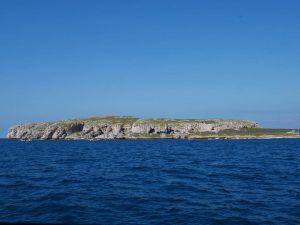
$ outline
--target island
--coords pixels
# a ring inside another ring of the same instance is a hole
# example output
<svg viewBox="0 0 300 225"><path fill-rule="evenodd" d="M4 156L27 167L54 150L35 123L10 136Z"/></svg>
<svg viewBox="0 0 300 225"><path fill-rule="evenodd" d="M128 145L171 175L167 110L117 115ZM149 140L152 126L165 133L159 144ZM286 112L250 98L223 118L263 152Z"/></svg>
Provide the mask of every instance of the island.
<svg viewBox="0 0 300 225"><path fill-rule="evenodd" d="M262 128L254 121L249 120L227 119L178 119L156 118L141 118L126 116L100 116L94 117L75 119L71 119L52 122L40 123L33 123L13 126L8 130L7 138L12 139L29 139L58 140L62 139L77 140L81 139L88 140L121 139L134 139L157 138L236 138L254 138L293 137L299 137L299 130L295 129L278 129Z"/></svg>

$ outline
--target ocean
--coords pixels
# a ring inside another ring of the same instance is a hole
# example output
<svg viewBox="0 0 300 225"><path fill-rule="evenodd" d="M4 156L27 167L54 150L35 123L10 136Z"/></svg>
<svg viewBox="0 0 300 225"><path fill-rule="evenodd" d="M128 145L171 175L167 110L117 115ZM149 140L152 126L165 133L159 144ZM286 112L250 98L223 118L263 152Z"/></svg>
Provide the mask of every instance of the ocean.
<svg viewBox="0 0 300 225"><path fill-rule="evenodd" d="M228 224L232 225L247 224L264 224L293 225L300 224L300 139L260 139L238 140L170 140L164 139L132 140L80 141L22 141L1 139L0 144L0 222L83 224L167 224Z"/></svg>

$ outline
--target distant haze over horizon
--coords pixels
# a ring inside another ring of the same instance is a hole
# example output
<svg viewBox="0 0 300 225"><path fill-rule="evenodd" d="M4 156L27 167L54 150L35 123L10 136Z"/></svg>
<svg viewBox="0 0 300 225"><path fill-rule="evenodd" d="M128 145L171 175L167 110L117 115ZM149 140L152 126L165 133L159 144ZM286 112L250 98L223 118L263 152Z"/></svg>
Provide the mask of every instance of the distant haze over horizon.
<svg viewBox="0 0 300 225"><path fill-rule="evenodd" d="M299 96L300 72L300 2L292 0L286 1L211 1L112 1L41 1L35 0L25 1L0 1L0 98L2 105L0 112L0 137L4 137L9 127L16 124L47 121L103 115L118 115L157 118L229 118L256 120L262 127L282 128L300 128L300 100Z"/></svg>

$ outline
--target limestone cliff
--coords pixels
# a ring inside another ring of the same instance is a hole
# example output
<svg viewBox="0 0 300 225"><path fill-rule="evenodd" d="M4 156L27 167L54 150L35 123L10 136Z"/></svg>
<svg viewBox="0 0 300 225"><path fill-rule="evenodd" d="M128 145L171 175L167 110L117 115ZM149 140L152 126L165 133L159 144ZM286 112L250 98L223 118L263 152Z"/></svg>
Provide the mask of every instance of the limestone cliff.
<svg viewBox="0 0 300 225"><path fill-rule="evenodd" d="M251 129L256 131L260 129L257 123L253 121L245 120L213 119L145 119L130 117L123 117L109 116L107 117L96 117L80 119L75 119L43 123L36 123L14 126L9 129L7 136L7 138L23 139L102 139L135 138L185 138L190 137L194 138L226 136L235 136L244 131L247 137L247 132ZM286 134L294 135L293 130L285 130Z"/></svg>

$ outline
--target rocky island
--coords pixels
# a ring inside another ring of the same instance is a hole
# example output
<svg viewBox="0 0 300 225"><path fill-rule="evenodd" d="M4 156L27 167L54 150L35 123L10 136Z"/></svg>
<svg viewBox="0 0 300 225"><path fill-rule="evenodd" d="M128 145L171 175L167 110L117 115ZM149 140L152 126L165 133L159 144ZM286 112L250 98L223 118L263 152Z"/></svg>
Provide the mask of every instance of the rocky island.
<svg viewBox="0 0 300 225"><path fill-rule="evenodd" d="M9 129L7 136L10 139L51 139L55 140L62 139L87 139L91 140L110 139L125 139L148 138L244 138L267 137L299 137L299 131L295 129L270 129L262 128L254 121L246 120L224 119L147 119L124 116L103 116L101 117L94 117L78 119L72 119L53 122L41 123L34 123L14 126Z"/></svg>

